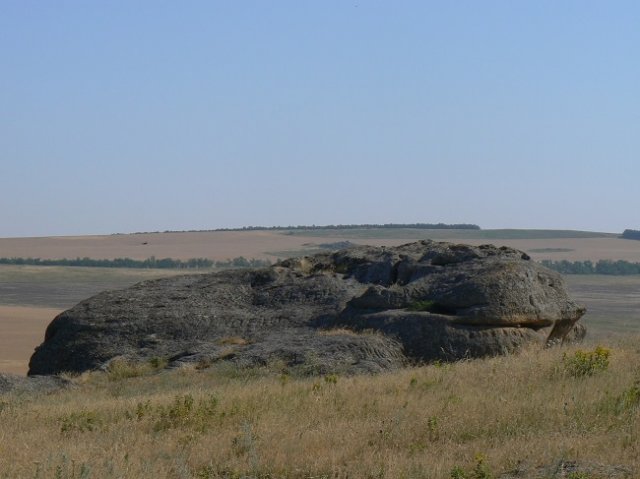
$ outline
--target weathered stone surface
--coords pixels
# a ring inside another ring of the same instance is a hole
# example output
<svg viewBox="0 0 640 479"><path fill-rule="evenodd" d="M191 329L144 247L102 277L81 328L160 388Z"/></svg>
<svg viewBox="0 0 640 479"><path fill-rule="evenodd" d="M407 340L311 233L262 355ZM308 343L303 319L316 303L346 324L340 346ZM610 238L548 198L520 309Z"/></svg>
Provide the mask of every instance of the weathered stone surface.
<svg viewBox="0 0 640 479"><path fill-rule="evenodd" d="M45 340L31 358L29 374L50 374L99 368L115 357L143 360L155 357L167 358L172 365L191 362L228 360L241 364L262 364L275 361L317 372L374 372L398 367L413 361L449 360L499 354L515 350L528 343L561 342L584 334L578 322L585 310L568 298L561 276L539 265L519 250L489 245L476 247L423 240L397 247L360 247L284 261L267 269L230 271L201 275L188 275L144 282L123 290L103 292L58 315L47 328Z"/></svg>

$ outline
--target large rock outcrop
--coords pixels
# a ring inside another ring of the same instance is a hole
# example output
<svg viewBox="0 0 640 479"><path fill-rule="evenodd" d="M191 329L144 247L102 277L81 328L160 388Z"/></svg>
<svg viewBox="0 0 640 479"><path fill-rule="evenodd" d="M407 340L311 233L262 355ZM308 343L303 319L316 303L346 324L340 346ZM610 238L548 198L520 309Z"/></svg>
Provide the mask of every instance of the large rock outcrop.
<svg viewBox="0 0 640 479"><path fill-rule="evenodd" d="M476 247L423 240L397 247L360 247L284 261L269 268L181 276L143 282L123 290L104 292L84 301L55 318L46 330L45 340L31 358L29 375L53 374L65 371L77 372L104 367L115 358L134 360L164 358L170 363L232 361L240 365L264 364L276 360L311 373L342 372L374 372L398 367L409 362L447 360L501 354L531 343L546 344L584 335L584 328L577 322L585 310L568 297L561 276L537 264L524 253L510 248L487 245Z"/></svg>

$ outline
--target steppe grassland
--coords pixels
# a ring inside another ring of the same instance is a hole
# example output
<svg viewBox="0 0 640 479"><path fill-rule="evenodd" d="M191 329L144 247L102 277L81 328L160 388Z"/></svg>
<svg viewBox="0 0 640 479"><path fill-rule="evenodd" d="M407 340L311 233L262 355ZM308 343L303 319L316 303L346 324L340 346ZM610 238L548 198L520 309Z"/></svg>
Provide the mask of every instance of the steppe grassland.
<svg viewBox="0 0 640 479"><path fill-rule="evenodd" d="M164 269L97 268L91 267L45 266L14 265L0 265L0 304L10 305L69 308L81 300L106 289L123 288L144 280L189 273L189 271Z"/></svg>
<svg viewBox="0 0 640 479"><path fill-rule="evenodd" d="M637 472L640 465L640 351L635 337L626 343L611 344L610 366L591 375L576 377L567 371L563 354L573 357L576 348L532 349L513 356L413 368L377 376L297 378L280 365L258 370L236 370L221 364L207 369L192 368L156 373L134 368L126 375L120 367L109 373L92 373L73 378L78 387L45 396L4 396L0 403L0 477L112 478L129 477L144 478L281 477L294 478L345 477L408 478L415 477L448 478L455 467L471 472L481 457L485 470L494 474L514 469L520 461L533 466L551 464L560 460L621 465Z"/></svg>

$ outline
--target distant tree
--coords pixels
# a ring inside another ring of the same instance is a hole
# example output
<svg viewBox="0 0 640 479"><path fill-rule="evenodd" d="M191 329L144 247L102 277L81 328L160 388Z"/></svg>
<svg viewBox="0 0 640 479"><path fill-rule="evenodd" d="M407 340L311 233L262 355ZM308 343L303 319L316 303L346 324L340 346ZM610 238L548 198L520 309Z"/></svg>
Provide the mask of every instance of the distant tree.
<svg viewBox="0 0 640 479"><path fill-rule="evenodd" d="M626 229L622 234L622 238L627 239L640 240L640 230L638 230Z"/></svg>
<svg viewBox="0 0 640 479"><path fill-rule="evenodd" d="M136 260L129 258L101 259L93 259L86 257L82 258L68 259L12 258L0 258L0 264L21 265L64 266L70 266L112 268L145 268L168 269L202 269L211 268L215 266L223 268L236 267L260 267L270 265L269 260L258 260L254 259L248 260L242 257L217 263L207 258L193 258L186 260L167 258L158 259L152 256L144 260Z"/></svg>

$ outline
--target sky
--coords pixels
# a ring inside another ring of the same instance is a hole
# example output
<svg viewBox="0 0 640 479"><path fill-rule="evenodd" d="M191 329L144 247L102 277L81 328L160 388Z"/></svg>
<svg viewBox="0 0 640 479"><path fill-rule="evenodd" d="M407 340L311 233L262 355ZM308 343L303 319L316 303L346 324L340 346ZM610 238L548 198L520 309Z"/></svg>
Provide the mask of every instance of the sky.
<svg viewBox="0 0 640 479"><path fill-rule="evenodd" d="M97 234L253 226L374 223L475 223L484 228L549 228L620 232L626 228L639 229L640 121L640 1L421 1L311 0L66 1L0 0L0 237Z"/></svg>

